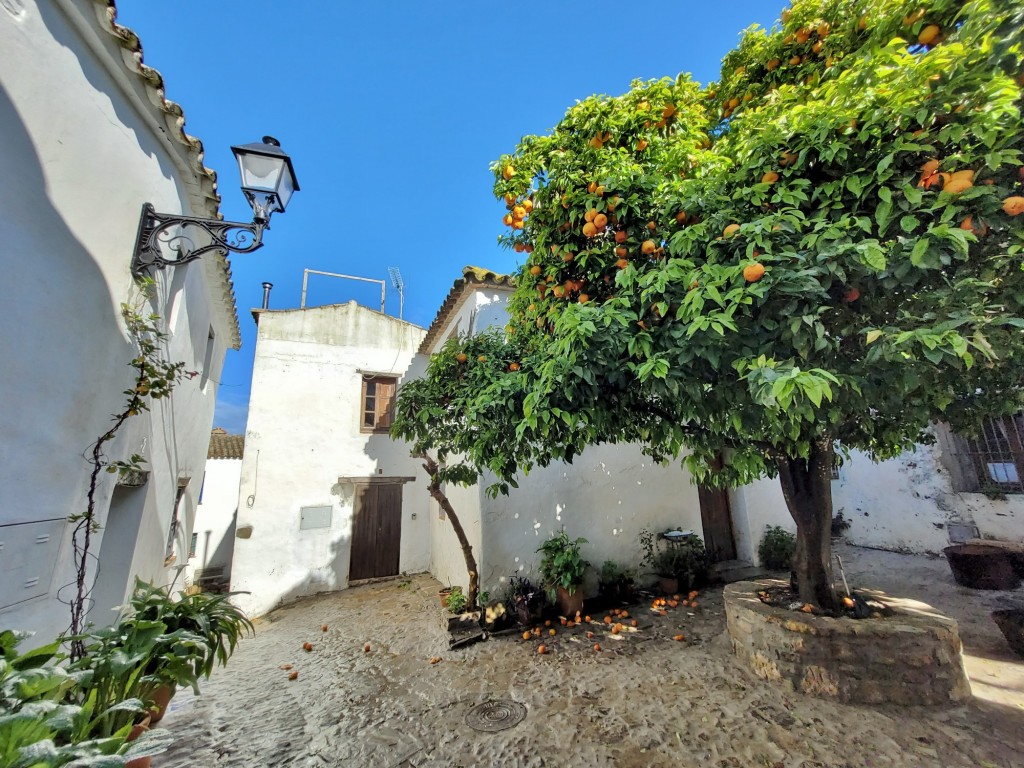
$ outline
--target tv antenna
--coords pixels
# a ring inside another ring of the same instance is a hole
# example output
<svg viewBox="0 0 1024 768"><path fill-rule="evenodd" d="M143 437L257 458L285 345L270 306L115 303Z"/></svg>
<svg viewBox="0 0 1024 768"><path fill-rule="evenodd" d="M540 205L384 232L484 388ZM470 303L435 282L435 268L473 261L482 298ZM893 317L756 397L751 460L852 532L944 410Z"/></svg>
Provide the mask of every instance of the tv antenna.
<svg viewBox="0 0 1024 768"><path fill-rule="evenodd" d="M401 320L403 316L404 300L404 282L399 270L397 267L388 267L388 271L392 285L399 293L400 305L399 317Z"/></svg>

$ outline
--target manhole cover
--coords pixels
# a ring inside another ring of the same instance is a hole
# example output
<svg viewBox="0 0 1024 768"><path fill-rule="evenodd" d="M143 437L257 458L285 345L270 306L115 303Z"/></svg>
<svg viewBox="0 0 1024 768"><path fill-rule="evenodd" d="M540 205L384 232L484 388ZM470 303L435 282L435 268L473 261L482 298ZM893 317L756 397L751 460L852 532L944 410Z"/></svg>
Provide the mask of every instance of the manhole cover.
<svg viewBox="0 0 1024 768"><path fill-rule="evenodd" d="M526 717L527 709L523 704L512 701L497 700L483 703L472 708L465 717L465 723L470 727L478 731L487 732L495 732L510 728L518 724Z"/></svg>

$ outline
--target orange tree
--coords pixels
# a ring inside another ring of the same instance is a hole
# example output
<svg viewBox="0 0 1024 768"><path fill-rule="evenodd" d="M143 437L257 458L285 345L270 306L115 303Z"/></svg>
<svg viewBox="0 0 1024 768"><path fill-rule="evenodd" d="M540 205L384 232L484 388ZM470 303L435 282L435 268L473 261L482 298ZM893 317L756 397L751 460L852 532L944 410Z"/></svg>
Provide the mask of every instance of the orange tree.
<svg viewBox="0 0 1024 768"><path fill-rule="evenodd" d="M509 345L523 361L518 370L494 370L476 396L497 397L508 387L517 394L501 414L502 438L490 444L488 415L465 412L459 426L467 475L491 468L502 482L537 462L569 460L589 443L636 441L659 460L680 455L699 481L730 486L777 475L798 532L794 564L802 600L827 608L834 604L830 564L831 472L838 451L860 450L882 460L928 440L928 424L939 419L968 430L983 417L1020 410L1024 316L1024 176L1020 127L1024 9L1010 0L796 0L773 30L749 29L723 63L721 81L702 89L686 78L636 84L620 98L592 97L574 106L549 135L528 137L495 163L495 192L509 204L507 245L528 256L510 307Z"/></svg>

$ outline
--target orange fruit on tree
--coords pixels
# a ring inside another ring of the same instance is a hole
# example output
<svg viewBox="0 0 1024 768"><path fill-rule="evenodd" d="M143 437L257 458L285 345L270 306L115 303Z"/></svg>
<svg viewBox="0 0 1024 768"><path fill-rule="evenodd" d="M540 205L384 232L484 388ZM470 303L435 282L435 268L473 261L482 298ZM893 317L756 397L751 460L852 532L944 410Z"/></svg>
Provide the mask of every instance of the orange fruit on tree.
<svg viewBox="0 0 1024 768"><path fill-rule="evenodd" d="M638 103L637 106L638 111L649 111L651 104L645 100Z"/></svg>
<svg viewBox="0 0 1024 768"><path fill-rule="evenodd" d="M918 36L918 42L922 45L932 45L937 39L941 32L941 28L937 25L933 24L929 24L921 30Z"/></svg>
<svg viewBox="0 0 1024 768"><path fill-rule="evenodd" d="M507 206L511 209L515 204L516 200L516 196L512 193L508 193L504 196L504 200Z"/></svg>
<svg viewBox="0 0 1024 768"><path fill-rule="evenodd" d="M778 173L774 171L771 171L764 173L761 179L761 183L772 184L778 181L779 177Z"/></svg>
<svg viewBox="0 0 1024 768"><path fill-rule="evenodd" d="M943 185L943 192L951 194L959 194L974 186L973 182L970 178L953 176Z"/></svg>
<svg viewBox="0 0 1024 768"><path fill-rule="evenodd" d="M774 58L765 63L766 68L770 71L777 69L781 62L778 58Z"/></svg>
<svg viewBox="0 0 1024 768"><path fill-rule="evenodd" d="M514 230L520 230L524 228L524 222L521 220L513 220L511 226Z"/></svg>
<svg viewBox="0 0 1024 768"><path fill-rule="evenodd" d="M679 211L675 216L675 221L679 224L684 224L687 222L688 216L685 211Z"/></svg>
<svg viewBox="0 0 1024 768"><path fill-rule="evenodd" d="M513 362L509 364L509 370L513 372L517 371L521 368L518 362Z"/></svg>
<svg viewBox="0 0 1024 768"><path fill-rule="evenodd" d="M662 117L664 121L670 118L675 115L677 110L674 104L669 103L665 107L662 112Z"/></svg>
<svg viewBox="0 0 1024 768"><path fill-rule="evenodd" d="M739 97L733 97L727 102L727 106L731 109L735 109L741 103Z"/></svg>
<svg viewBox="0 0 1024 768"><path fill-rule="evenodd" d="M481 355L477 357L478 362L482 363L486 362L486 357L485 355Z"/></svg>
<svg viewBox="0 0 1024 768"><path fill-rule="evenodd" d="M518 253L521 253L525 251L525 245L520 242L516 242L513 246L513 250Z"/></svg>
<svg viewBox="0 0 1024 768"><path fill-rule="evenodd" d="M589 302L589 295L585 293L580 293L578 299L578 304L585 304Z"/></svg>
<svg viewBox="0 0 1024 768"><path fill-rule="evenodd" d="M780 156L780 163L783 167L787 167L795 163L798 158L798 154L787 151L783 151Z"/></svg>
<svg viewBox="0 0 1024 768"><path fill-rule="evenodd" d="M823 44L821 41L817 41L812 47L812 51L817 54L820 53L823 48Z"/></svg>
<svg viewBox="0 0 1024 768"><path fill-rule="evenodd" d="M657 247L656 243L652 240L645 240L641 246L641 252L645 255L651 255L656 251Z"/></svg>
<svg viewBox="0 0 1024 768"><path fill-rule="evenodd" d="M914 12L904 17L902 21L904 26L911 26L924 17L925 13L925 8L919 8Z"/></svg>
<svg viewBox="0 0 1024 768"><path fill-rule="evenodd" d="M502 222L507 226L511 226L513 222L513 217L511 213L509 213L502 218Z"/></svg>
<svg viewBox="0 0 1024 768"><path fill-rule="evenodd" d="M867 15L862 15L858 20L858 29L862 31L867 29L868 23L868 19Z"/></svg>
<svg viewBox="0 0 1024 768"><path fill-rule="evenodd" d="M530 267L529 271L531 275L536 276L540 275L543 269L538 265L534 265Z"/></svg>
<svg viewBox="0 0 1024 768"><path fill-rule="evenodd" d="M796 43L801 44L806 43L810 36L812 31L808 28L802 28L795 33Z"/></svg>
<svg viewBox="0 0 1024 768"><path fill-rule="evenodd" d="M587 222L583 227L582 231L584 235L590 238L596 236L598 230L592 222Z"/></svg>
<svg viewBox="0 0 1024 768"><path fill-rule="evenodd" d="M656 230L657 226L656 222L652 221L649 221L646 226L648 230L652 232Z"/></svg>
<svg viewBox="0 0 1024 768"><path fill-rule="evenodd" d="M514 220L520 220L524 218L526 214L525 208L522 206L515 206L512 211L512 215Z"/></svg>
<svg viewBox="0 0 1024 768"><path fill-rule="evenodd" d="M573 253L569 252L563 255L563 261L567 263L571 262L574 260L575 256Z"/></svg>
<svg viewBox="0 0 1024 768"><path fill-rule="evenodd" d="M467 355L463 353L459 353L456 357L457 362L461 364L466 363L468 359Z"/></svg>
<svg viewBox="0 0 1024 768"><path fill-rule="evenodd" d="M527 198L522 202L522 206L528 215L534 208L534 203L531 198Z"/></svg>
<svg viewBox="0 0 1024 768"><path fill-rule="evenodd" d="M605 187L602 185L597 185L594 190L594 194L600 197L604 196Z"/></svg>
<svg viewBox="0 0 1024 768"><path fill-rule="evenodd" d="M615 255L620 258L625 258L628 254L628 249L623 246L617 246L615 249Z"/></svg>
<svg viewBox="0 0 1024 768"><path fill-rule="evenodd" d="M795 66L800 64L802 59L799 55L793 55L789 60L789 64Z"/></svg>
<svg viewBox="0 0 1024 768"><path fill-rule="evenodd" d="M765 273L765 268L760 262L756 262L747 266L743 270L743 277L748 282L756 282L760 280Z"/></svg>
<svg viewBox="0 0 1024 768"><path fill-rule="evenodd" d="M530 244L526 244L525 247L525 251L528 255L532 253L534 249L532 245Z"/></svg>
<svg viewBox="0 0 1024 768"><path fill-rule="evenodd" d="M637 143L636 148L637 151L643 151L648 145L648 141L644 139L640 139Z"/></svg>
<svg viewBox="0 0 1024 768"><path fill-rule="evenodd" d="M608 217L602 213L598 213L593 220L594 225L598 230L603 229L607 226L608 222Z"/></svg>
<svg viewBox="0 0 1024 768"><path fill-rule="evenodd" d="M843 300L846 303L852 303L856 301L860 298L860 290L856 287L852 287L844 293Z"/></svg>
<svg viewBox="0 0 1024 768"><path fill-rule="evenodd" d="M594 194L598 186L596 182L592 181L588 185L587 189L590 194Z"/></svg>
<svg viewBox="0 0 1024 768"><path fill-rule="evenodd" d="M736 234L740 231L740 225L736 223L731 223L724 228L723 233L723 237L729 238Z"/></svg>
<svg viewBox="0 0 1024 768"><path fill-rule="evenodd" d="M584 217L585 222L592 222L599 212L595 209L590 209L585 212Z"/></svg>
<svg viewBox="0 0 1024 768"><path fill-rule="evenodd" d="M628 260L624 258L621 258L617 260L615 265L621 270L623 270L627 268L629 264Z"/></svg>
<svg viewBox="0 0 1024 768"><path fill-rule="evenodd" d="M515 174L515 170L514 166L510 165L506 165L503 170L503 176L505 180L510 180Z"/></svg>
<svg viewBox="0 0 1024 768"><path fill-rule="evenodd" d="M1024 211L1024 197L1020 196L1011 196L1004 199L1002 203L1002 209L1008 216L1015 217L1021 215Z"/></svg>
<svg viewBox="0 0 1024 768"><path fill-rule="evenodd" d="M824 21L818 24L817 31L818 37L823 38L827 37L830 33L830 25L828 21Z"/></svg>
<svg viewBox="0 0 1024 768"><path fill-rule="evenodd" d="M615 232L614 238L616 243L620 244L625 243L628 237L627 233L623 230L619 230Z"/></svg>

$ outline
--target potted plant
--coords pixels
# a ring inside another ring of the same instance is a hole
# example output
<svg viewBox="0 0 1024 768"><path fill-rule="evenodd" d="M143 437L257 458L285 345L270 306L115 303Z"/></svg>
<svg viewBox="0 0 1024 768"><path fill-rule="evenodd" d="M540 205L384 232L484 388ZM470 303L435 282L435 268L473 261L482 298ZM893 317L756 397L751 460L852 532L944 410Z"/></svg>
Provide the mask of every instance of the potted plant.
<svg viewBox="0 0 1024 768"><path fill-rule="evenodd" d="M564 528L560 533L546 540L537 551L543 554L540 569L543 583L551 600L556 600L563 615L572 616L582 610L583 598L581 587L584 574L588 563L582 557L580 551L581 544L588 543L584 537L570 540Z"/></svg>
<svg viewBox="0 0 1024 768"><path fill-rule="evenodd" d="M509 580L509 585L506 596L506 603L511 606L518 622L525 627L540 618L544 605L544 595L542 590L534 585L528 578L516 575L512 575Z"/></svg>
<svg viewBox="0 0 1024 768"><path fill-rule="evenodd" d="M170 589L160 588L138 579L130 602L130 612L124 622L161 622L170 635L181 632L190 640L184 645L162 643L145 667L147 682L158 681L156 685L146 686L147 701L154 704L152 724L159 722L177 687L190 686L198 693L198 678L208 679L216 664L225 665L243 636L254 632L254 627L242 610L229 601L238 592L218 594L203 592L173 595ZM199 646L190 644L198 636Z"/></svg>
<svg viewBox="0 0 1024 768"><path fill-rule="evenodd" d="M658 578L659 589L665 594L673 594L688 589L704 580L707 574L707 556L703 542L698 536L691 534L677 541L669 542L646 529L642 529L638 537L643 555L641 564L649 568Z"/></svg>
<svg viewBox="0 0 1024 768"><path fill-rule="evenodd" d="M851 527L850 521L845 518L841 510L832 518L831 527L831 539L833 543L840 541L845 531Z"/></svg>
<svg viewBox="0 0 1024 768"><path fill-rule="evenodd" d="M599 587L602 594L611 601L627 601L632 598L634 589L634 578L631 570L620 566L612 560L607 560L602 564L599 574Z"/></svg>
<svg viewBox="0 0 1024 768"><path fill-rule="evenodd" d="M119 701L110 706L97 706L98 697L82 696L81 676L60 665L67 658L58 652L60 641L22 654L16 648L25 635L4 630L0 635L0 765L18 768L46 765L129 765L164 751L172 737L169 732L150 734L129 745L132 724L127 724L107 735L101 735L105 729L103 725L117 712L127 712L133 719L144 715L143 703L137 699Z"/></svg>
<svg viewBox="0 0 1024 768"><path fill-rule="evenodd" d="M758 555L761 566L771 571L790 571L792 566L792 559L796 545L796 536L780 526L768 526L758 547Z"/></svg>

